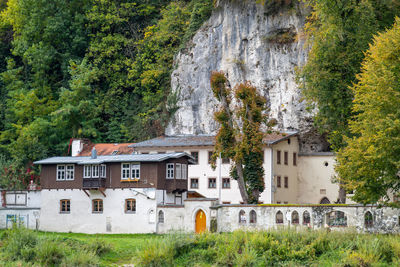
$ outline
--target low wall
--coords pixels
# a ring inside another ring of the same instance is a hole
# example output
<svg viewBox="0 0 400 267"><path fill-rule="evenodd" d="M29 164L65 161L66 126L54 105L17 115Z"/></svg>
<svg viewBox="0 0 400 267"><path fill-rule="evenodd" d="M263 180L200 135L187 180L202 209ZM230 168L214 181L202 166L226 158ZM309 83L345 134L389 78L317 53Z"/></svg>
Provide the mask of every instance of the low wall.
<svg viewBox="0 0 400 267"><path fill-rule="evenodd" d="M157 233L168 233L180 231L187 232L195 232L196 215L199 210L203 211L206 217L206 223L207 229L210 229L211 222L211 218L216 216L216 211L210 208L215 205L217 200L209 198L199 198L195 199L187 199L184 201L184 205L180 206L166 205L159 205L157 208ZM163 212L164 217L164 221L160 223L159 219L160 215L160 211Z"/></svg>
<svg viewBox="0 0 400 267"><path fill-rule="evenodd" d="M354 205L350 206L330 205L270 205L266 206L258 205L219 205L210 208L216 211L214 219L217 223L217 231L222 232L228 232L240 229L251 229L264 230L284 227L309 228L316 229L325 228L329 228L333 230L356 229L354 230L376 233L396 233L400 232L399 220L400 210L386 207L366 206ZM309 221L306 220L307 214L309 215ZM250 213L254 214L251 219Z"/></svg>

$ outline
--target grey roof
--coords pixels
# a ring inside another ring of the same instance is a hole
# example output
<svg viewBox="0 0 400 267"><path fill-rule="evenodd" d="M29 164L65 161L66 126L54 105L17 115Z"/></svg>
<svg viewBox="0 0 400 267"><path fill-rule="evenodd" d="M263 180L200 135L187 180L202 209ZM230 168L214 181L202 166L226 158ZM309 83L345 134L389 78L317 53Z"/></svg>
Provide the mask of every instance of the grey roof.
<svg viewBox="0 0 400 267"><path fill-rule="evenodd" d="M186 156L191 161L194 159L186 153L182 152L177 153L155 154L142 154L120 155L113 155L99 156L95 159L93 159L89 156L75 157L67 156L69 157L54 157L34 162L34 164L80 164L78 165L85 164L98 164L114 162L159 162L164 161L168 159L179 158Z"/></svg>
<svg viewBox="0 0 400 267"><path fill-rule="evenodd" d="M215 142L215 135L179 135L175 136L163 136L148 140L130 145L129 147L173 147L196 146L214 146Z"/></svg>
<svg viewBox="0 0 400 267"><path fill-rule="evenodd" d="M333 152L312 152L308 153L300 153L299 156L335 156L335 153Z"/></svg>
<svg viewBox="0 0 400 267"><path fill-rule="evenodd" d="M129 145L129 147L139 148L160 147L174 147L197 146L215 146L215 135L177 135L175 136L163 136ZM288 139L290 137L298 134L298 132L294 132L276 133L273 132L266 135L264 139L264 143L268 145L272 145L284 140Z"/></svg>

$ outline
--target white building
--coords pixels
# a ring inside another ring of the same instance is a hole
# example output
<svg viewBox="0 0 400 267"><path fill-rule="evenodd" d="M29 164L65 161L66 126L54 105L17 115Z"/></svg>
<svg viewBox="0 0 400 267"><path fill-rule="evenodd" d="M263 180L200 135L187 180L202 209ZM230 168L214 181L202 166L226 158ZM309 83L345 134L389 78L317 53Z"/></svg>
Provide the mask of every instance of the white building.
<svg viewBox="0 0 400 267"><path fill-rule="evenodd" d="M297 132L287 132L289 133L273 134L267 135L264 140L264 176L265 188L260 197L260 202L267 204L271 203L282 204L294 203L307 204L317 204L321 202L337 202L339 186L331 182L334 175L334 154L329 152L306 154L300 154ZM196 164L189 166L188 175L188 190L195 191L208 198L218 198L222 204L240 204L242 200L236 180L230 178L230 172L231 166L228 159L218 159L217 168L213 170L209 161L215 144L215 136L209 135L183 135L181 136L165 136L130 145L135 149L135 153L144 154L183 152L190 154L197 160Z"/></svg>

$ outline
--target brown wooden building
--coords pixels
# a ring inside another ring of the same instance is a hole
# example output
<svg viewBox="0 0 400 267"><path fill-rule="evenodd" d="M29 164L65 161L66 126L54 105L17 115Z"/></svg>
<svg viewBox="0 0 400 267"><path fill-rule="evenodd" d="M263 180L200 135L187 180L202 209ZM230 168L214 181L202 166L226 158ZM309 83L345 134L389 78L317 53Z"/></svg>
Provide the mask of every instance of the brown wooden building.
<svg viewBox="0 0 400 267"><path fill-rule="evenodd" d="M37 165L41 165L41 172L40 179L42 189L67 189L98 190L122 188L154 188L160 190L164 190L168 193L181 193L187 191L187 184L188 164L193 164L193 159L187 153L168 153L166 154L143 154L121 155L75 157L55 157L33 162Z"/></svg>

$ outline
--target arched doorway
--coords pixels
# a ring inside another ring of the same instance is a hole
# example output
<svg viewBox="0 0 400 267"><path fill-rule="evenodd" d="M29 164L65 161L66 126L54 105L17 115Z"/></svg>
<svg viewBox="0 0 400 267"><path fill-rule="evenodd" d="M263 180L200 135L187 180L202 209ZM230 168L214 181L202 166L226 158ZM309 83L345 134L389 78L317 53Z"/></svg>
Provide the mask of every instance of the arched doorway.
<svg viewBox="0 0 400 267"><path fill-rule="evenodd" d="M330 204L330 200L326 197L325 197L321 199L320 204Z"/></svg>
<svg viewBox="0 0 400 267"><path fill-rule="evenodd" d="M206 231L206 216L203 210L199 210L196 215L195 224L195 232L197 233L201 233L205 231Z"/></svg>

